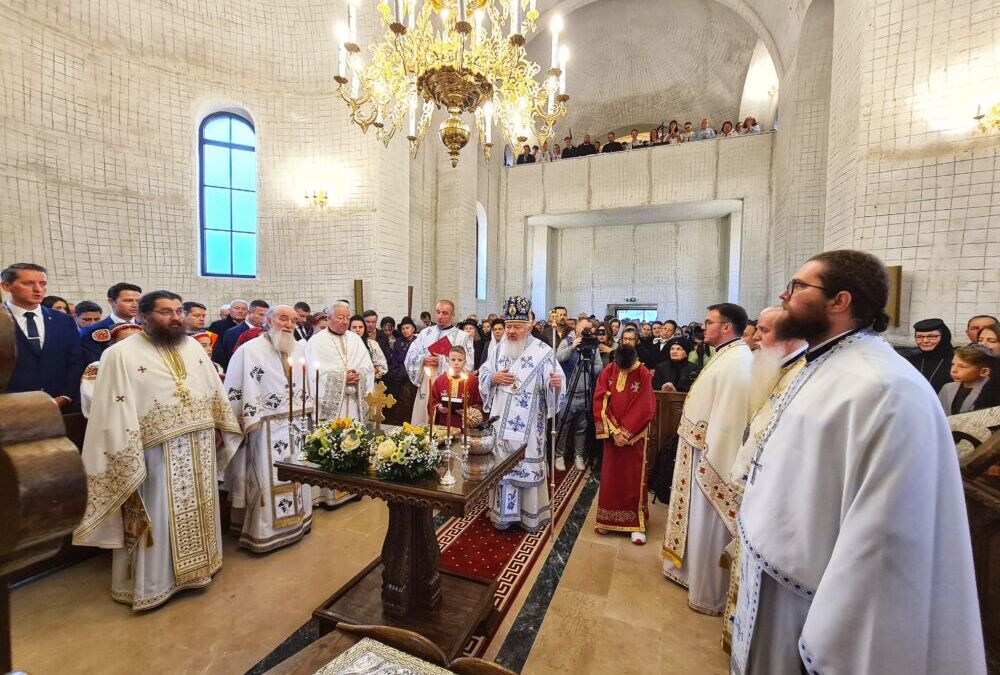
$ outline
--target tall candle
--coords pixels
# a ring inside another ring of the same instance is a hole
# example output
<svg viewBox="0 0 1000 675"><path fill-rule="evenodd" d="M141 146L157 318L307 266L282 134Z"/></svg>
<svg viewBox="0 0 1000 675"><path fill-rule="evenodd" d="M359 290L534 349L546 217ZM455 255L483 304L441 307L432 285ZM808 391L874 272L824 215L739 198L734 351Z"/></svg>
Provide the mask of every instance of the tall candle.
<svg viewBox="0 0 1000 675"><path fill-rule="evenodd" d="M557 15L552 19L550 26L551 40L551 68L557 68L559 56L559 34L563 28L563 20L561 16Z"/></svg>
<svg viewBox="0 0 1000 675"><path fill-rule="evenodd" d="M452 395L451 391L452 379L452 373L450 369L448 370L446 383L448 396L447 417L447 430L446 439L449 439L447 442L450 444L450 437L452 417L452 407L451 403Z"/></svg>
<svg viewBox="0 0 1000 675"><path fill-rule="evenodd" d="M315 364L315 367L314 412L314 426L318 426L319 422L320 406L320 392L319 388L320 382L320 365L318 361Z"/></svg>
<svg viewBox="0 0 1000 675"><path fill-rule="evenodd" d="M467 445L468 441L468 374L463 372L462 376L463 388L462 396L463 408L463 445Z"/></svg>
<svg viewBox="0 0 1000 675"><path fill-rule="evenodd" d="M293 361L292 357L288 357L287 361L288 363L288 394L289 402L288 419L290 428L293 423L293 407L294 403L293 384Z"/></svg>
<svg viewBox="0 0 1000 675"><path fill-rule="evenodd" d="M300 362L302 374L302 380L301 384L302 390L302 409L303 425L307 414L307 397L306 384L307 380L306 365L306 359L300 357Z"/></svg>
<svg viewBox="0 0 1000 675"><path fill-rule="evenodd" d="M434 435L434 431L436 411L433 407L433 399L432 384L430 380L431 374L431 369L428 365L424 370L427 379L428 387L428 409L430 429L430 437L431 443L435 443Z"/></svg>

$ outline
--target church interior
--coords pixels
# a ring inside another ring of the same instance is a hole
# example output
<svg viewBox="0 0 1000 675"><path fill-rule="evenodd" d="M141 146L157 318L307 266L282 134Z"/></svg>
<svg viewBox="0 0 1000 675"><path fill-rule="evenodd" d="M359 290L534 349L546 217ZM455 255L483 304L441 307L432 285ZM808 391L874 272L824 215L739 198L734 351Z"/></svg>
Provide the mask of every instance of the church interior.
<svg viewBox="0 0 1000 675"><path fill-rule="evenodd" d="M282 307L303 303L316 332L344 337L336 319L373 310L400 329L407 315L421 335L452 328L439 312L444 300L456 324L470 316L469 371L483 393L482 418L502 415L488 365L519 323L538 330L542 349L566 338L566 315L617 339L635 321L638 342L658 340L668 318L684 340L710 334L706 307L743 307L743 322L823 286L802 276L807 261L827 250L851 249L875 256L888 269L887 342L904 357L925 331L952 336L957 360L975 319L986 317L985 337L1000 309L1000 2L996 0L114 0L0 0L0 267L27 262L44 267L48 291L74 308L83 341L117 341L78 322L84 299L122 318L109 288L124 281L147 292L162 288L206 310L202 328L259 297L268 323L234 353L267 339ZM744 671L728 611L700 609L667 570L675 505L653 492L658 457L670 440L684 454L684 393L655 386L649 415L627 442L642 443L639 527L607 528L600 494L609 470L568 454L555 463L560 388L568 402L582 386L553 348L531 410L541 406L514 458L491 464L481 485L463 474L470 444L456 431L464 459L445 460L459 482L387 488L364 476L309 483L308 467L263 469L315 501L297 541L274 549L247 550L221 459L224 433L247 434L239 452L249 454L250 419L215 411L217 477L202 533L219 533L217 564L208 576L179 591L145 609L108 590L140 569L103 545L70 543L86 503L90 519L96 482L88 452L115 460L95 431L113 347L101 343L92 364L97 382L88 424L77 401L32 418L54 450L82 456L88 474L75 522L52 474L28 510L30 473L13 470L26 436L11 431L24 408L3 404L6 377L22 353L0 346L0 489L0 611L9 602L9 620L0 622L0 670L33 673L367 673L684 674L765 673L759 665ZM964 495L969 525L965 607L982 626L976 668L953 670L929 659L928 673L1000 672L1000 416L998 412L969 462L950 459L941 475ZM321 415L320 364L307 338L298 345L276 389L284 407L260 427L307 446L312 436L289 429L300 389L302 420L353 417L349 393ZM385 424L433 426L441 409L452 432L453 379L439 410L430 372L409 348L399 355L396 404ZM541 525L498 526L502 476L535 452L545 503ZM185 543L158 530L150 496L142 492L152 528L131 540L124 492L110 510L130 546L178 550ZM357 419L379 406L332 346L342 392L356 392ZM408 614L422 572L434 577L433 628ZM618 420L603 441L589 383L587 441L621 448ZM0 333L54 342L52 323L40 335L9 302L12 323ZM342 660L366 644L390 645L401 661L364 662ZM231 399L237 359L218 365L215 333L208 348ZM379 383L378 342L362 330L368 365ZM455 335L443 352L420 353L452 373ZM48 533L47 552L26 551L30 527ZM416 639L374 630L401 616ZM749 416L738 423L733 455L750 432ZM17 269L3 287L3 301L16 300ZM319 485L338 496L336 504L315 502ZM711 554L727 571L732 550ZM464 416L469 379L458 384ZM747 545L731 524L728 540ZM391 344L382 363L394 373ZM776 463L764 453L762 476Z"/></svg>

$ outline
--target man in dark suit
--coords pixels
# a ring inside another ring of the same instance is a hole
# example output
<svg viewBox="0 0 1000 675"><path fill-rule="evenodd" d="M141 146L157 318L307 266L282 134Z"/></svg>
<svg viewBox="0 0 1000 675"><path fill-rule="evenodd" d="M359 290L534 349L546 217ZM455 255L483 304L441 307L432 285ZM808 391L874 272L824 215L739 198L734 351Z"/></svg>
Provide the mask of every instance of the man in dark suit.
<svg viewBox="0 0 1000 675"><path fill-rule="evenodd" d="M235 299L230 303L229 316L216 320L210 324L207 330L219 336L218 341L216 342L217 346L226 332L226 331L240 324L245 320L249 307L248 303L244 300L240 299Z"/></svg>
<svg viewBox="0 0 1000 675"><path fill-rule="evenodd" d="M0 273L0 287L11 296L6 305L16 324L17 358L14 371L6 389L9 393L41 390L48 394L65 413L79 408L79 396L80 380L84 366L81 351L80 332L70 315L42 307L41 300L46 296L47 274L44 267L30 263L14 263Z"/></svg>
<svg viewBox="0 0 1000 675"><path fill-rule="evenodd" d="M107 298L111 311L109 315L100 321L89 326L80 332L84 364L88 364L100 360L102 354L111 344L110 328L119 323L136 323L136 318L138 311L138 300L141 294L141 287L125 282L120 282L110 287L107 292Z"/></svg>
<svg viewBox="0 0 1000 675"><path fill-rule="evenodd" d="M293 306L297 316L297 324L294 333L295 340L308 340L313 334L313 327L311 321L311 308L306 302L300 301Z"/></svg>
<svg viewBox="0 0 1000 675"><path fill-rule="evenodd" d="M260 300L253 300L249 305L249 310L244 321L239 324L227 330L217 342L213 352L212 359L226 370L233 353L236 349L238 340L243 333L252 328L261 328L269 306L267 302Z"/></svg>

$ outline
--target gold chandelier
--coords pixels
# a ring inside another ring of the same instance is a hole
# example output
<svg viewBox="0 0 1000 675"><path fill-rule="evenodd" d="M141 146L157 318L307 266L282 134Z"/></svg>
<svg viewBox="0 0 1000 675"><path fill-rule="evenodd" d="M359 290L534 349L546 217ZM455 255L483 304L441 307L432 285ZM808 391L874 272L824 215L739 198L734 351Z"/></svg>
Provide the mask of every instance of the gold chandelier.
<svg viewBox="0 0 1000 675"><path fill-rule="evenodd" d="M558 42L563 20L556 16L550 27L552 35L551 64L543 81L535 79L542 67L525 57L525 38L535 32L538 15L534 0L383 0L378 6L383 32L382 39L369 47L370 61L365 65L357 42L356 9L348 4L348 21L337 25L339 47L338 92L349 108L351 119L366 133L371 126L385 146L405 126L413 154L425 136L435 109L445 108L450 116L440 125L439 134L455 167L471 131L460 115L473 112L485 160L489 160L494 123L499 127L508 143L515 147L533 136L542 144L552 135L555 123L566 114L566 68L569 51Z"/></svg>

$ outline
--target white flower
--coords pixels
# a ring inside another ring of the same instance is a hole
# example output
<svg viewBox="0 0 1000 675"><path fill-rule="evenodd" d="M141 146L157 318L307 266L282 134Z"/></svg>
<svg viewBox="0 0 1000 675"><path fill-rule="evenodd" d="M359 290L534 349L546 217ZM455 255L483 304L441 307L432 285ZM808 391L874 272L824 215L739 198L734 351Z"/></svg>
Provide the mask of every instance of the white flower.
<svg viewBox="0 0 1000 675"><path fill-rule="evenodd" d="M393 455L393 453L397 451L397 446L391 439L387 439L380 443L377 448L377 456L382 459L387 459Z"/></svg>
<svg viewBox="0 0 1000 675"><path fill-rule="evenodd" d="M341 442L341 446L342 450L349 452L357 449L360 445L360 439L354 434L349 433L344 436Z"/></svg>

